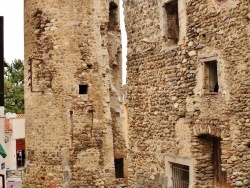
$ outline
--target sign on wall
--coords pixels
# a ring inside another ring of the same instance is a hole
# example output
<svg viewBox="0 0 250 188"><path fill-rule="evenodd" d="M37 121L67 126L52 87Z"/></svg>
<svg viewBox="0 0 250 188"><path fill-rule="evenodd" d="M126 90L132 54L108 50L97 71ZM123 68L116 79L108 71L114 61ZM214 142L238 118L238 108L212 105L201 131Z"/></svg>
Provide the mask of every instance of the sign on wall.
<svg viewBox="0 0 250 188"><path fill-rule="evenodd" d="M5 169L5 163L1 163L1 170Z"/></svg>

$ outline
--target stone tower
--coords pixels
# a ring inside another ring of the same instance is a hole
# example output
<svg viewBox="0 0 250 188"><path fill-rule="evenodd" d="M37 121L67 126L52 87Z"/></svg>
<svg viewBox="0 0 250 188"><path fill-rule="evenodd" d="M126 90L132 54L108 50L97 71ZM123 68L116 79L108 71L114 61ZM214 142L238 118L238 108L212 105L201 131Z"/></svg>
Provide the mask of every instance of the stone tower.
<svg viewBox="0 0 250 188"><path fill-rule="evenodd" d="M114 187L116 182L115 159L125 159L125 143L122 135L121 122L121 64L121 48L119 18L119 0L110 1L106 0L95 1L89 0L80 1L76 0L67 1L55 0L46 1L36 0L25 0L25 84L26 144L26 151L27 159L23 184L31 187L38 186L48 187L55 185L66 187ZM122 168L119 163L117 168Z"/></svg>
<svg viewBox="0 0 250 188"><path fill-rule="evenodd" d="M153 188L164 187L180 187L184 188L193 187L211 188L216 187L250 187L250 97L250 47L250 26L249 1L243 0L126 0L125 3L127 36L128 35L127 102L129 122L130 126L129 130L130 146L128 157L129 187L148 187Z"/></svg>

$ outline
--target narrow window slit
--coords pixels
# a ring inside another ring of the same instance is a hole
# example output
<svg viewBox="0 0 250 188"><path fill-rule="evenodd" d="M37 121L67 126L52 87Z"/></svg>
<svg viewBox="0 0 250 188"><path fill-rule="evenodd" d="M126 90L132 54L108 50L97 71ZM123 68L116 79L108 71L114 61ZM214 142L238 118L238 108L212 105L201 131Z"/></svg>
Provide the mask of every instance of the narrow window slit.
<svg viewBox="0 0 250 188"><path fill-rule="evenodd" d="M119 26L118 28L118 7L116 3L112 1L111 3L110 1L109 8L109 17L108 30L110 31L114 31L118 30Z"/></svg>
<svg viewBox="0 0 250 188"><path fill-rule="evenodd" d="M171 2L165 3L163 7L166 14L165 22L167 22L166 27L167 27L166 30L167 39L169 39L171 43L177 44L179 40L179 25L178 8L178 0L172 0Z"/></svg>

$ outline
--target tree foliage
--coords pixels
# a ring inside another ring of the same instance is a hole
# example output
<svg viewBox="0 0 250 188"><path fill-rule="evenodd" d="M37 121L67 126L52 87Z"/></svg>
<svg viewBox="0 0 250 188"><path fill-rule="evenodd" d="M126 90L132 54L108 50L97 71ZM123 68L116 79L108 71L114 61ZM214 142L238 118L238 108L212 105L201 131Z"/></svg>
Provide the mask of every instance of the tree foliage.
<svg viewBox="0 0 250 188"><path fill-rule="evenodd" d="M9 64L5 71L4 87L5 97L5 112L18 113L16 114L24 113L24 68L23 61L19 59L17 61L16 59L11 63L13 64Z"/></svg>

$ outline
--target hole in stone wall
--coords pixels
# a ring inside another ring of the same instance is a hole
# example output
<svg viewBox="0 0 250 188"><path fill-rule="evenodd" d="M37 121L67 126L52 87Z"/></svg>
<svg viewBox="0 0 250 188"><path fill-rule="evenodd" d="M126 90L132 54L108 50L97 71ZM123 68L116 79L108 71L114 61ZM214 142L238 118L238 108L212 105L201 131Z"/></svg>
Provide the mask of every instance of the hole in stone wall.
<svg viewBox="0 0 250 188"><path fill-rule="evenodd" d="M204 63L204 90L205 88L207 92L215 92L217 93L219 89L218 80L217 65L217 61L215 60L211 61L208 61Z"/></svg>
<svg viewBox="0 0 250 188"><path fill-rule="evenodd" d="M114 160L115 164L115 174L116 178L124 178L124 159L122 158L117 158Z"/></svg>
<svg viewBox="0 0 250 188"><path fill-rule="evenodd" d="M87 94L88 92L88 85L79 85L79 94Z"/></svg>
<svg viewBox="0 0 250 188"><path fill-rule="evenodd" d="M109 17L108 30L110 31L114 31L119 29L118 26L118 8L117 4L112 1L111 3L110 1L109 8Z"/></svg>
<svg viewBox="0 0 250 188"><path fill-rule="evenodd" d="M90 69L94 66L91 64L87 64L87 68Z"/></svg>
<svg viewBox="0 0 250 188"><path fill-rule="evenodd" d="M167 23L167 38L171 40L173 43L177 44L179 39L179 26L178 9L178 0L174 0L167 3L165 3L163 7L166 13L165 23L166 21Z"/></svg>

